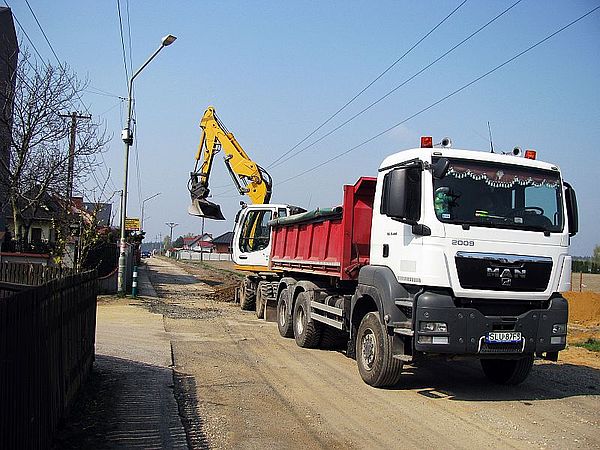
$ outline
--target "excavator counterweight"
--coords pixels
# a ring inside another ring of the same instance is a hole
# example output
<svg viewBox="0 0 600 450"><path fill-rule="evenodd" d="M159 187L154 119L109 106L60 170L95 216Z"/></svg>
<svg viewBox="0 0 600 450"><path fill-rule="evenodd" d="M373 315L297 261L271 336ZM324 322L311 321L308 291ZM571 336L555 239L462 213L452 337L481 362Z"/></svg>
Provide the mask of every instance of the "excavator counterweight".
<svg viewBox="0 0 600 450"><path fill-rule="evenodd" d="M214 107L209 106L201 119L200 126L202 130L200 142L196 156L194 171L190 173L189 189L192 203L188 208L188 214L196 216L216 220L224 220L220 206L208 200L210 192L208 185L214 157L219 151L223 151L225 155L224 159L227 168L240 195L247 195L253 203L268 203L271 195L272 180L268 173L249 158L232 133L228 131L216 115Z"/></svg>

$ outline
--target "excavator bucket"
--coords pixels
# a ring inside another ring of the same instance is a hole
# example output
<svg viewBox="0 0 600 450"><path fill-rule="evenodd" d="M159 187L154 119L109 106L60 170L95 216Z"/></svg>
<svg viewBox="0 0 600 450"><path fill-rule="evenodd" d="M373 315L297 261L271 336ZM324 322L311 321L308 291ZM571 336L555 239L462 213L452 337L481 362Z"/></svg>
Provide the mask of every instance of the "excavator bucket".
<svg viewBox="0 0 600 450"><path fill-rule="evenodd" d="M220 206L205 199L193 199L191 204L188 208L188 214L209 219L218 220L226 220L221 211Z"/></svg>

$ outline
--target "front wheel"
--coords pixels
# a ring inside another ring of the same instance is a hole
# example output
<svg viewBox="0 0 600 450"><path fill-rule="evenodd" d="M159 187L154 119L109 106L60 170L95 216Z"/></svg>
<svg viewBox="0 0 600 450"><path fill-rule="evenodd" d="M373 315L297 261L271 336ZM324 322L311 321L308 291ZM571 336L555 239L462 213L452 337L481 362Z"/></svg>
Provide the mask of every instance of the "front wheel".
<svg viewBox="0 0 600 450"><path fill-rule="evenodd" d="M393 358L392 347L393 336L389 335L381 322L377 312L370 312L364 316L359 327L356 342L356 359L360 375L365 382L370 385L376 387L392 386L398 383L401 373L403 364L400 360Z"/></svg>
<svg viewBox="0 0 600 450"><path fill-rule="evenodd" d="M255 308L256 296L256 286L254 282L250 279L246 277L242 281L239 288L239 294L240 306L242 310L252 310Z"/></svg>
<svg viewBox="0 0 600 450"><path fill-rule="evenodd" d="M487 378L496 383L508 385L517 385L524 381L528 376L533 366L534 358L533 354L520 359L513 360L493 359L484 359L480 360L483 371Z"/></svg>

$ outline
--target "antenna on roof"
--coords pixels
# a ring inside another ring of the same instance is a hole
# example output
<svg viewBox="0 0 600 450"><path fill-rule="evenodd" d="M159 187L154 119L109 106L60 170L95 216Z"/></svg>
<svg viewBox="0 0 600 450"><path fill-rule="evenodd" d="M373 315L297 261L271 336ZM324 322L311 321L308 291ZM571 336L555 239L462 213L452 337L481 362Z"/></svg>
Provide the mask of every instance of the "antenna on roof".
<svg viewBox="0 0 600 450"><path fill-rule="evenodd" d="M491 153L494 153L493 142L492 138L492 134L489 120L487 123L488 126L489 136L490 143Z"/></svg>

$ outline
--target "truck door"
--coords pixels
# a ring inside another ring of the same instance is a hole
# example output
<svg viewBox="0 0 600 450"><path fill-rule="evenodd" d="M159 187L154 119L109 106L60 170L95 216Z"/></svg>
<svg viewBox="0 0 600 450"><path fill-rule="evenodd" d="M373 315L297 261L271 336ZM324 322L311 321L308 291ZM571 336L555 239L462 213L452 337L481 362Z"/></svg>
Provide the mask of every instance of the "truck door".
<svg viewBox="0 0 600 450"><path fill-rule="evenodd" d="M268 260L270 249L270 228L267 223L272 219L273 213L272 208L266 207L261 208L248 208L243 210L236 225L236 231L234 235L234 247L233 258L236 264L246 266L268 266Z"/></svg>

